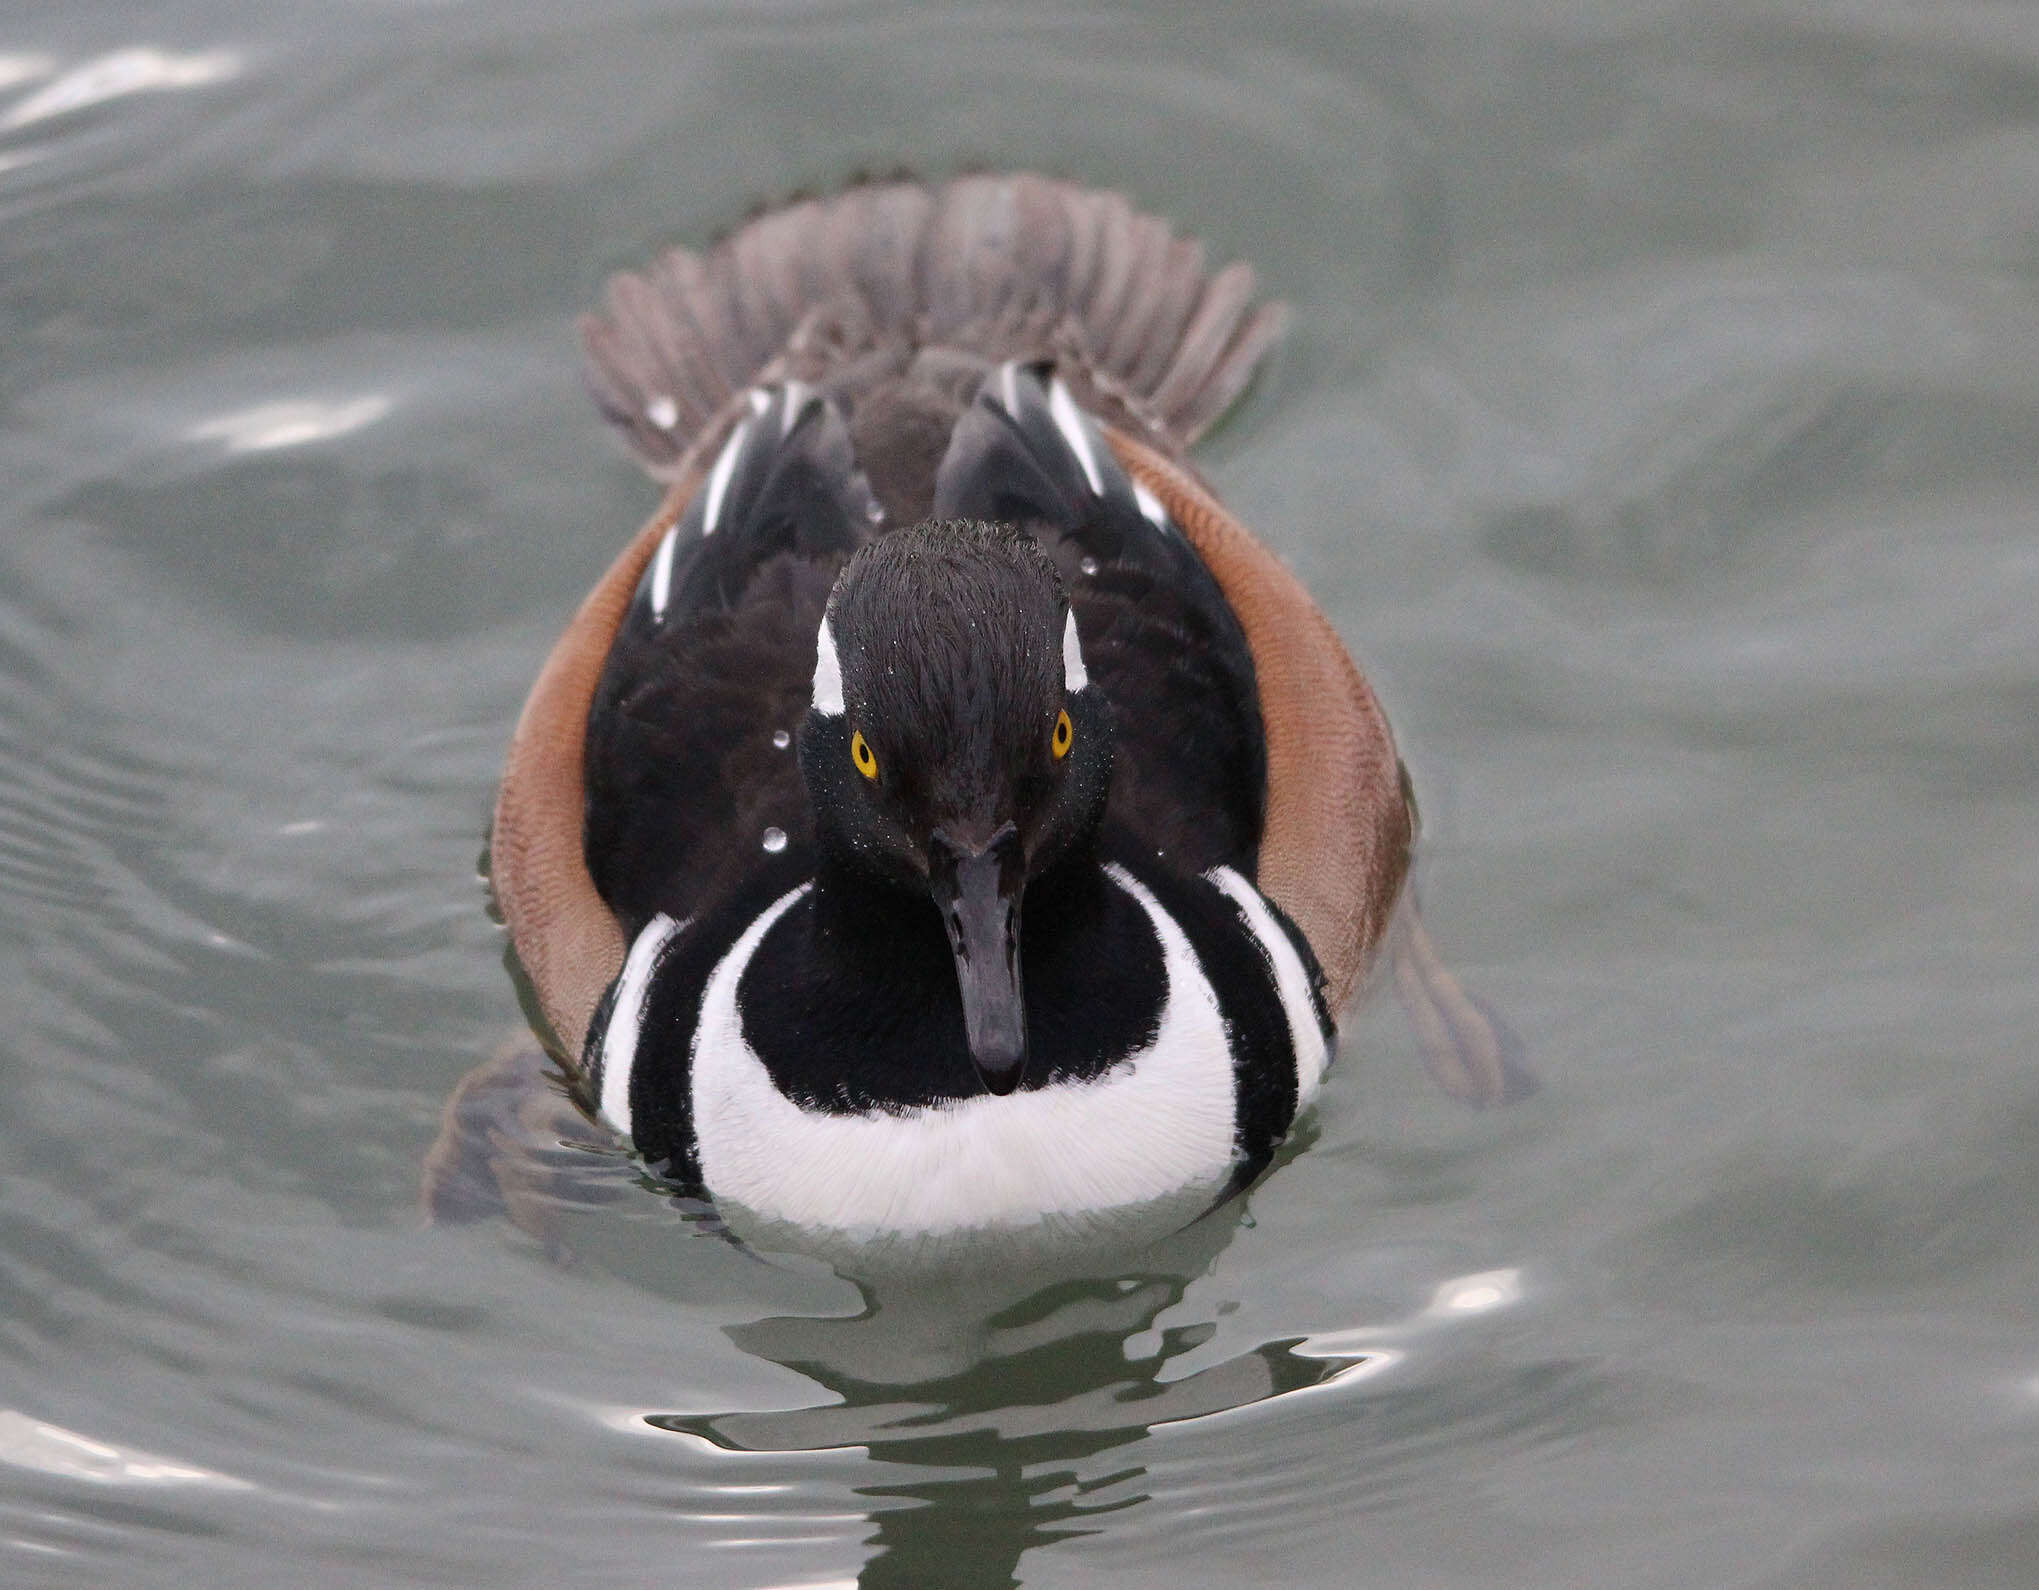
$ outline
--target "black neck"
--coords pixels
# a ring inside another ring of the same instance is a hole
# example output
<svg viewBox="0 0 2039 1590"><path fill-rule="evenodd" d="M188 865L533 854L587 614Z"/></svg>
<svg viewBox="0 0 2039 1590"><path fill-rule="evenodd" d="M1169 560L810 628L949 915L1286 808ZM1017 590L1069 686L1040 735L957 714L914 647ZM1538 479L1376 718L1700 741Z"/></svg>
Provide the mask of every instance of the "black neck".
<svg viewBox="0 0 2039 1590"><path fill-rule="evenodd" d="M946 958L950 954L938 911L928 892L904 887L823 848L816 858L813 917L828 956L859 965L871 959L893 959L909 950L933 946ZM1026 884L1022 907L1022 928L1028 939L1058 938L1095 909L1109 886L1096 842L1080 844Z"/></svg>
<svg viewBox="0 0 2039 1590"><path fill-rule="evenodd" d="M939 913L930 897L905 891L852 864L823 857L816 868L816 888L788 932L769 938L746 975L741 995L746 1035L783 1090L816 1108L847 1109L924 1104L981 1092L966 1046L954 960ZM1095 1076L1151 1038L1167 988L1161 955L1139 906L1105 877L1097 850L1087 846L1029 884L1022 908L1022 961L1031 1056L1022 1089Z"/></svg>

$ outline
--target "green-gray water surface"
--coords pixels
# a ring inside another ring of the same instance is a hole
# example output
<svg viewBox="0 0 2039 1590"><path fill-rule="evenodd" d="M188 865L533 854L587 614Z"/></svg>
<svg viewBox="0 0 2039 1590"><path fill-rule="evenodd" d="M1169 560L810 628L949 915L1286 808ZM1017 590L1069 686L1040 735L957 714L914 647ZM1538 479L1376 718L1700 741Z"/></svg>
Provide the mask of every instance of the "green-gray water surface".
<svg viewBox="0 0 2039 1590"><path fill-rule="evenodd" d="M1356 1585L2029 1585L2039 1582L2039 802L2039 12L2012 6L1413 1L1399 6L375 3L0 5L0 1455L0 1579L9 1584ZM445 1094L520 1021L473 868L510 722L553 634L654 497L580 394L572 322L611 270L726 227L761 200L901 164L932 173L1026 164L1117 186L1259 269L1296 315L1284 352L1203 460L1226 499L1306 577L1384 694L1424 805L1419 887L1445 954L1523 1033L1543 1087L1523 1105L1476 1114L1433 1089L1392 997L1356 1016L1305 1148L1236 1210L1106 1278L1051 1289L972 1336L968 1298L866 1300L825 1271L747 1258L599 1159L555 1252L502 1221L425 1229L416 1182Z"/></svg>

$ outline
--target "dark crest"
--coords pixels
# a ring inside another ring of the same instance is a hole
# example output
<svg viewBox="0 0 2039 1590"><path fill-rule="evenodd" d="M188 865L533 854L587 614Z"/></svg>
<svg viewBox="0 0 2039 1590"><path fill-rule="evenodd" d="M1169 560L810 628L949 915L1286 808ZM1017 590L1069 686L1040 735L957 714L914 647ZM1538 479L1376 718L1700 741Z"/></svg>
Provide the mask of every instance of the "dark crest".
<svg viewBox="0 0 2039 1590"><path fill-rule="evenodd" d="M893 533L866 547L843 571L830 604L830 624L841 656L846 706L884 764L931 783L913 793L931 814L977 811L1041 757L1064 694L1062 638L1067 606L1055 568L1032 538L1008 528L969 521L932 521Z"/></svg>

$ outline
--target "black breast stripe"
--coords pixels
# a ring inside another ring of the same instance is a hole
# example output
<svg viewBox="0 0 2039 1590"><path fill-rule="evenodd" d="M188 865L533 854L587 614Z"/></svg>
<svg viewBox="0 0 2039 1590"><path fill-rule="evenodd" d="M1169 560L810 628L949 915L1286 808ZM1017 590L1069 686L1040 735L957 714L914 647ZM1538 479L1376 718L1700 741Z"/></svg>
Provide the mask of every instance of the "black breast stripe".
<svg viewBox="0 0 2039 1590"><path fill-rule="evenodd" d="M600 1114L602 1082L605 1068L603 1050L622 979L620 972L602 994L589 1020L583 1045L581 1064L570 1077L570 1091L578 1107L592 1118Z"/></svg>
<svg viewBox="0 0 2039 1590"><path fill-rule="evenodd" d="M1186 877L1147 858L1116 857L1181 926L1218 1001L1232 1057L1236 1091L1235 1143L1240 1162L1238 1185L1249 1183L1265 1166L1293 1122L1298 1102L1294 1050L1271 964L1229 898L1202 878Z"/></svg>
<svg viewBox="0 0 2039 1590"><path fill-rule="evenodd" d="M703 1192L691 1108L691 1057L705 987L713 971L751 922L776 900L812 875L812 853L788 853L769 859L722 907L684 929L656 964L644 1001L630 1086L631 1140L648 1165L689 1192ZM613 1014L615 988L612 984L591 1024L582 1061L594 1102L600 1103L602 1049Z"/></svg>
<svg viewBox="0 0 2039 1590"><path fill-rule="evenodd" d="M1312 1009L1327 1047L1327 1067L1336 1057L1337 1026L1335 1017L1326 998L1326 979L1312 947L1300 929L1279 906L1263 894L1262 901L1296 953L1305 971ZM1229 901L1237 912L1237 904Z"/></svg>

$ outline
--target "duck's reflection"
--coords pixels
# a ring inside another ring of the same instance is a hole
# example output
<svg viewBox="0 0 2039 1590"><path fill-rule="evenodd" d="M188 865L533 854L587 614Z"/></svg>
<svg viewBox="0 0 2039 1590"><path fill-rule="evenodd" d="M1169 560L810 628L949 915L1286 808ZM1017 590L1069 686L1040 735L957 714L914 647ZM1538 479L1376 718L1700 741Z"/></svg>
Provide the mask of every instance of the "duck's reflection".
<svg viewBox="0 0 2039 1590"><path fill-rule="evenodd" d="M1159 1425L1224 1413L1365 1371L1372 1353L1313 1356L1300 1341L1271 1343L1189 1373L1175 1373L1183 1356L1212 1338L1215 1322L1154 1328L1228 1241L1239 1223L1236 1208L1228 1206L1151 1250L1141 1271L1061 1278L1013 1301L1014 1281L989 1275L950 1284L864 1286L866 1310L852 1319L772 1318L728 1330L744 1350L797 1371L840 1400L794 1410L649 1413L646 1424L741 1452L810 1452L860 1447L895 1474L855 1489L876 1504L860 1586L1011 1586L1028 1549L1100 1528L1105 1517L1143 1503L1145 1467L1130 1454L1118 1467L1091 1462L1101 1453L1136 1445Z"/></svg>

